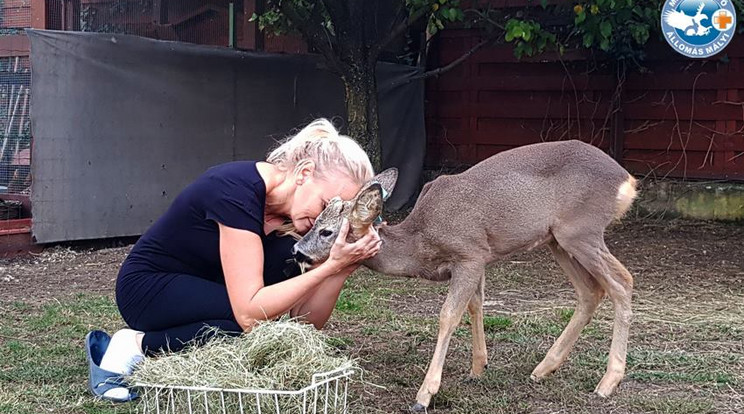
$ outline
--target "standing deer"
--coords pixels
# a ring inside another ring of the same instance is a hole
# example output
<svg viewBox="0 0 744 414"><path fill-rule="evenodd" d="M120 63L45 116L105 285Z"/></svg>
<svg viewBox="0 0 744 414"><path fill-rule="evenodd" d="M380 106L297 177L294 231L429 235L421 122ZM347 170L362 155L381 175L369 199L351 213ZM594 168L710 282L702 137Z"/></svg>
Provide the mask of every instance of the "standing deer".
<svg viewBox="0 0 744 414"><path fill-rule="evenodd" d="M609 223L625 215L636 195L636 180L610 157L595 147L579 141L562 141L528 145L497 154L460 174L440 177L424 186L411 213L398 225L378 227L382 247L378 255L362 263L369 268L388 275L419 277L435 281L450 281L449 291L440 313L438 341L427 374L418 392L414 411L423 411L440 388L443 365L452 334L467 308L472 321L473 355L471 377L481 376L487 364L487 358L483 319L485 265L513 253L531 250L546 243L575 288L578 302L570 322L531 375L532 380L540 380L552 373L566 360L581 331L589 322L606 292L614 305L614 326L607 370L594 391L602 397L610 396L624 376L631 310L632 276L609 251L604 241L604 232ZM397 170L386 170L364 186L353 200L346 202L335 198L317 219L314 226L293 248L298 260L313 263L326 260L344 217L350 224L349 241L360 238L381 213L384 200L394 187L397 177Z"/></svg>

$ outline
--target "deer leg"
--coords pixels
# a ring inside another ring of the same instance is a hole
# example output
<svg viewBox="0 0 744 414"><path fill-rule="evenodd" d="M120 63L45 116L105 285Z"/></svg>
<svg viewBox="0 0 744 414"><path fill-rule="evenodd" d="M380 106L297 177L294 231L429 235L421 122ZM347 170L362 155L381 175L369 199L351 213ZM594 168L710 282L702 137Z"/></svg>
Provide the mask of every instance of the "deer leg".
<svg viewBox="0 0 744 414"><path fill-rule="evenodd" d="M582 239L575 237L566 243L556 235L557 241L588 271L607 293L613 304L614 310L613 336L609 356L609 360L606 372L596 388L595 393L602 397L610 396L623 378L625 373L629 328L632 315L631 302L633 283L633 278L624 266L608 251L601 234L592 236Z"/></svg>
<svg viewBox="0 0 744 414"><path fill-rule="evenodd" d="M562 248L557 243L553 242L549 246L555 258L569 278L575 289L578 301L573 315L564 330L543 359L532 372L531 378L536 381L543 379L559 368L561 364L565 361L583 329L590 321L604 294L603 289L593 278L589 272L585 269Z"/></svg>
<svg viewBox="0 0 744 414"><path fill-rule="evenodd" d="M468 304L468 311L471 319L472 335L472 348L473 356L471 373L470 374L471 378L475 378L480 377L487 366L487 351L485 337L483 315L484 286L485 282L485 273Z"/></svg>
<svg viewBox="0 0 744 414"><path fill-rule="evenodd" d="M600 254L608 271L605 278L600 281L613 303L615 315L612 340L607 371L594 391L601 397L607 397L612 394L624 376L626 367L627 345L632 314L631 303L633 284L633 277L622 264L604 246Z"/></svg>
<svg viewBox="0 0 744 414"><path fill-rule="evenodd" d="M439 331L437 344L425 378L418 392L416 404L412 407L412 411L424 411L429 404L432 396L437 393L440 387L443 366L451 337L462 317L470 300L476 291L480 282L484 277L485 265L459 266L452 270L449 292L440 312Z"/></svg>

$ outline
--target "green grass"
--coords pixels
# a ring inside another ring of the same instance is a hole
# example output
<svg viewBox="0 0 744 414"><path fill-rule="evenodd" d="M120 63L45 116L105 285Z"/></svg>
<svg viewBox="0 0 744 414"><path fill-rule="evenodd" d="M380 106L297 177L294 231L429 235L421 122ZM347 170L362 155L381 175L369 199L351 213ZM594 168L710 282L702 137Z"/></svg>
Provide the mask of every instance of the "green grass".
<svg viewBox="0 0 744 414"><path fill-rule="evenodd" d="M0 309L4 315L0 340L0 412L9 414L50 412L59 413L134 413L134 405L116 405L96 400L87 393L87 367L83 344L85 333L94 328L117 329L121 323L112 299L95 296L79 295L72 300L39 304L16 302Z"/></svg>
<svg viewBox="0 0 744 414"><path fill-rule="evenodd" d="M370 310L371 310L371 296L366 292L359 292L348 290L343 290L340 295L335 306L335 309L340 312L346 314L361 314Z"/></svg>
<svg viewBox="0 0 744 414"><path fill-rule="evenodd" d="M472 346L468 317L456 329L447 354L440 392L433 398L430 413L531 413L536 412L587 413L610 412L625 413L677 413L686 414L724 412L737 404L730 390L741 388L744 363L741 342L744 325L735 319L727 323L676 325L666 330L653 323L639 323L632 326L627 375L618 392L608 400L599 399L591 393L604 372L611 335L608 314L601 315L584 331L568 361L552 376L540 383L532 383L529 374L571 318L573 309L549 307L546 311L484 316L490 366L481 378L469 380ZM355 384L350 413L397 413L412 404L433 353L439 327L437 303L443 298L442 286L414 280L397 280L365 273L363 277L351 277L340 297L330 324L331 345L359 359L367 372L364 378L377 386ZM84 335L91 329L103 329L111 332L123 326L111 297L81 294L67 300L39 303L10 302L0 307L3 317L0 321L0 414L49 413L134 413L136 405L98 402L87 393L87 368L83 346ZM426 298L429 308L420 308Z"/></svg>
<svg viewBox="0 0 744 414"><path fill-rule="evenodd" d="M509 328L513 325L512 319L506 317L490 316L484 316L484 332L496 332L505 330Z"/></svg>
<svg viewBox="0 0 744 414"><path fill-rule="evenodd" d="M336 348L340 350L345 350L350 346L354 344L354 339L346 337L331 337L327 340L329 345Z"/></svg>
<svg viewBox="0 0 744 414"><path fill-rule="evenodd" d="M636 398L632 398L628 401L631 408L640 412L684 414L698 414L715 413L714 404L712 400L703 398L698 399L666 397L652 399Z"/></svg>

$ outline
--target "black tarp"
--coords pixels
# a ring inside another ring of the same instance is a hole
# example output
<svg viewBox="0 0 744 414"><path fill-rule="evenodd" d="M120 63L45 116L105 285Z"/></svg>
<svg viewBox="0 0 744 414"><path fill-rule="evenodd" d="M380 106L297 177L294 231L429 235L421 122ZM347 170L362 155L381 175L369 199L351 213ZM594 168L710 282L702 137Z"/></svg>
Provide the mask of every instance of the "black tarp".
<svg viewBox="0 0 744 414"><path fill-rule="evenodd" d="M180 190L210 165L237 159L263 159L276 140L317 117L335 118L343 125L345 117L342 82L324 68L320 57L243 52L222 48L153 40L129 35L30 30L32 72L33 187L32 192L33 234L39 243L140 235L167 207ZM394 210L406 205L418 189L425 148L422 81L406 82L417 73L417 68L381 63L377 69L383 164L401 169L398 186L387 206Z"/></svg>

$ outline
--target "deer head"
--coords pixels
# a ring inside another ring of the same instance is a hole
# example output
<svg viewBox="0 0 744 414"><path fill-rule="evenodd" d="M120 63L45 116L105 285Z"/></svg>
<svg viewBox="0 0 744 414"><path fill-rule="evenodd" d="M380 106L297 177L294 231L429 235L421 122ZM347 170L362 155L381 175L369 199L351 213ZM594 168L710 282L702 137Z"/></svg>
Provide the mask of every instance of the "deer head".
<svg viewBox="0 0 744 414"><path fill-rule="evenodd" d="M355 197L349 201L344 201L338 197L331 199L328 205L317 218L314 225L302 239L295 244L293 251L298 261L312 264L322 262L328 258L331 248L339 233L344 217L348 220L350 227L349 235L347 241L352 242L357 240L365 234L370 225L374 225L383 210L383 202L388 199L394 188L398 177L398 171L394 168L390 168L375 176L361 188Z"/></svg>

